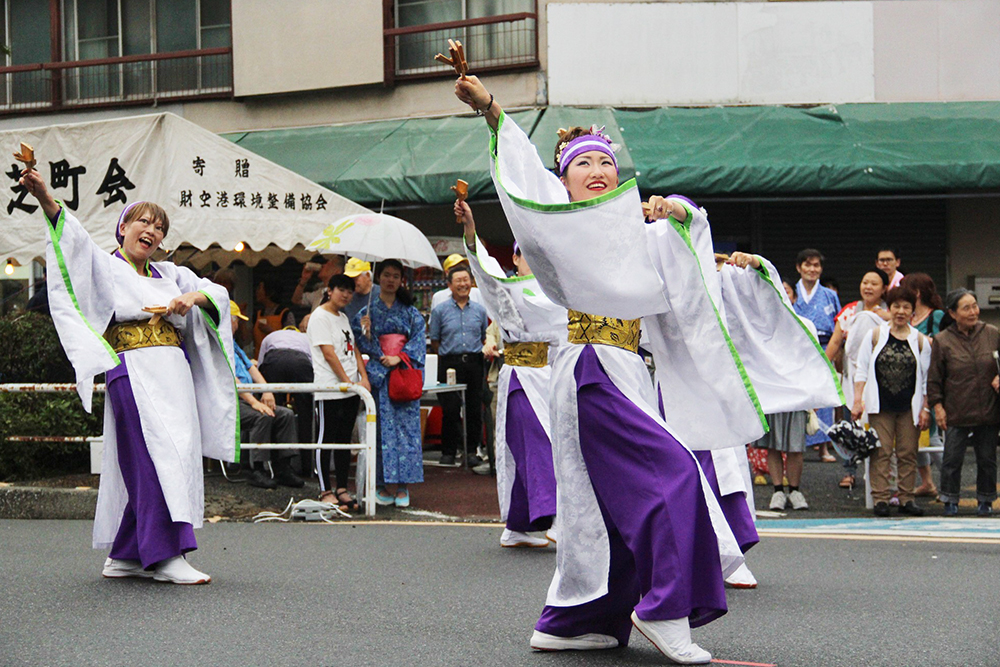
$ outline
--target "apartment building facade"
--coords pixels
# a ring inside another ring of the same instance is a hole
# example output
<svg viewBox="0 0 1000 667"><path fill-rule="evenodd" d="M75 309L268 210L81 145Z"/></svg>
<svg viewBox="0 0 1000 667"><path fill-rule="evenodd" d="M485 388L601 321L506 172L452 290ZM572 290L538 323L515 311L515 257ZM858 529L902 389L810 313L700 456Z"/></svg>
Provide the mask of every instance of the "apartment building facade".
<svg viewBox="0 0 1000 667"><path fill-rule="evenodd" d="M802 246L820 247L848 297L882 243L900 246L905 271L927 270L942 287L965 285L972 279L1000 276L994 256L1000 244L1000 43L1000 0L864 0L768 2L643 2L534 0L155 0L1 0L4 41L11 50L0 72L0 129L74 122L169 110L365 205L398 212L434 237L454 235L446 187L457 175L471 182L482 231L502 245L511 241L488 179L485 130L452 95L454 74L431 59L453 37L465 42L470 65L549 159L557 126L603 124L623 145L623 175L636 178L644 194L683 192L708 208L720 249L757 251L774 259L783 273L794 272L790 261Z"/></svg>

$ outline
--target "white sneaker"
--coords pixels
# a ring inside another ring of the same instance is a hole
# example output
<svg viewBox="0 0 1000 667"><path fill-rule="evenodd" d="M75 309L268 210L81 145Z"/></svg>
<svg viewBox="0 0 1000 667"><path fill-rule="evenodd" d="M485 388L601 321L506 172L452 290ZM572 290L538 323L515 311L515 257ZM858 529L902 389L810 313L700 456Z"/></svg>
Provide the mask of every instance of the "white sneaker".
<svg viewBox="0 0 1000 667"><path fill-rule="evenodd" d="M197 570L190 565L183 556L177 556L163 561L157 565L153 578L157 581L186 585L208 584L212 581L210 576Z"/></svg>
<svg viewBox="0 0 1000 667"><path fill-rule="evenodd" d="M758 583L752 573L745 564L741 564L737 570L729 577L725 579L725 585L738 589L757 589Z"/></svg>
<svg viewBox="0 0 1000 667"><path fill-rule="evenodd" d="M775 491L772 496L768 507L772 510L784 510L786 506L788 498L783 491Z"/></svg>
<svg viewBox="0 0 1000 667"><path fill-rule="evenodd" d="M689 623L687 618L653 621L644 621L633 611L631 617L633 624L640 633L654 644L659 651L669 659L676 663L683 664L708 664L712 659L712 655L691 640Z"/></svg>
<svg viewBox="0 0 1000 667"><path fill-rule="evenodd" d="M593 633L572 637L560 637L535 630L530 641L531 648L540 651L589 650L595 650L617 648L619 644L617 639L611 636Z"/></svg>
<svg viewBox="0 0 1000 667"><path fill-rule="evenodd" d="M540 548L549 546L549 540L544 537L539 537L526 533L518 532L505 529L501 538L501 546L507 548Z"/></svg>
<svg viewBox="0 0 1000 667"><path fill-rule="evenodd" d="M102 575L107 578L124 578L128 577L145 578L150 578L154 576L154 572L145 570L142 566L140 561L136 560L118 559L109 558L107 558L102 571Z"/></svg>
<svg viewBox="0 0 1000 667"><path fill-rule="evenodd" d="M789 492L788 499L794 510L805 510L809 508L809 506L803 494L797 490Z"/></svg>

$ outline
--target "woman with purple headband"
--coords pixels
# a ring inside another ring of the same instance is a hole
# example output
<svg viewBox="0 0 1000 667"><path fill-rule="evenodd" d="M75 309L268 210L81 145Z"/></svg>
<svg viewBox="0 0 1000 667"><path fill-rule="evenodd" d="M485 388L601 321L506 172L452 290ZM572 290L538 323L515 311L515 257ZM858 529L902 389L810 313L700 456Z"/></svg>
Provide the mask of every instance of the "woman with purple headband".
<svg viewBox="0 0 1000 667"><path fill-rule="evenodd" d="M239 450L237 399L231 362L233 350L227 290L173 263L149 261L170 228L165 210L150 202L133 202L121 214L114 232L119 246L111 255L96 245L76 218L50 195L38 171L28 170L19 180L39 202L50 225L46 256L51 278L48 287L51 314L62 344L76 372L78 392L89 413L95 375L105 372L106 390L102 474L93 533L94 549L111 549L102 572L108 578L137 577L179 584L206 584L212 578L189 565L184 555L198 548L193 529L201 527L204 513L202 456L237 462Z"/></svg>
<svg viewBox="0 0 1000 667"><path fill-rule="evenodd" d="M769 268L740 257L731 270L756 274L747 280L717 273L706 214L684 198L653 196L642 206L634 180L619 185L618 164L610 138L598 128L561 132L555 155L556 175L545 168L532 144L475 76L458 79L455 96L485 117L491 131L492 175L500 200L521 250L548 298L568 309L568 342L554 355L551 404L552 442L559 511L557 569L530 645L537 650L586 650L626 646L633 625L672 661L684 664L709 663L711 655L692 641L690 631L727 613L723 580L743 563L742 553L709 482L686 443L710 450L741 446L762 434L766 423L753 380L760 379L772 394L791 401L792 385L817 369L823 356L774 289ZM755 324L763 313L773 316L779 342L793 337L791 361L770 369L767 346L754 345ZM659 396L638 353L641 317L655 358ZM744 366L736 349L740 343L752 351L756 363ZM755 280L769 287L770 293L757 294ZM829 370L826 392L837 385ZM813 400L810 382L802 393ZM662 397L666 419L658 410Z"/></svg>

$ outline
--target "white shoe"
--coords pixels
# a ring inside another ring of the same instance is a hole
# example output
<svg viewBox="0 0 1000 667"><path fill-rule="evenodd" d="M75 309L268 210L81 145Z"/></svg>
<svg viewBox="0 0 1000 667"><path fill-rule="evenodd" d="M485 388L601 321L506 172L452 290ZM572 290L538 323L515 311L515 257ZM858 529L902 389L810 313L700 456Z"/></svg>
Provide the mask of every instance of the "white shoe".
<svg viewBox="0 0 1000 667"><path fill-rule="evenodd" d="M788 499L794 510L805 510L809 508L809 506L803 494L797 490L789 492Z"/></svg>
<svg viewBox="0 0 1000 667"><path fill-rule="evenodd" d="M545 534L545 536L551 543L556 544L558 541L558 535L557 528L553 526L553 527L548 530Z"/></svg>
<svg viewBox="0 0 1000 667"><path fill-rule="evenodd" d="M144 569L139 560L113 559L107 558L102 571L102 575L107 578L124 578L128 577L145 578L150 578L154 576L153 572Z"/></svg>
<svg viewBox="0 0 1000 667"><path fill-rule="evenodd" d="M211 582L210 576L197 570L190 565L183 556L177 556L163 561L157 565L153 578L157 581L186 585L206 584Z"/></svg>
<svg viewBox="0 0 1000 667"><path fill-rule="evenodd" d="M616 638L606 635L592 633L573 637L560 637L535 630L530 641L531 649L541 651L590 650L595 650L617 648L619 644Z"/></svg>
<svg viewBox="0 0 1000 667"><path fill-rule="evenodd" d="M758 583L752 573L745 564L741 564L737 569L730 577L725 579L725 584L731 588L742 589L757 589Z"/></svg>
<svg viewBox="0 0 1000 667"><path fill-rule="evenodd" d="M786 506L788 498L783 491L775 491L772 496L768 507L772 510L784 510Z"/></svg>
<svg viewBox="0 0 1000 667"><path fill-rule="evenodd" d="M711 654L703 649L691 640L689 623L687 618L653 621L645 621L639 618L633 610L631 617L633 624L640 633L654 644L659 651L669 659L676 663L683 664L708 664L712 659Z"/></svg>
<svg viewBox="0 0 1000 667"><path fill-rule="evenodd" d="M505 529L501 538L501 546L507 548L538 548L547 547L549 543L548 539L544 537L539 537L526 533L518 532Z"/></svg>

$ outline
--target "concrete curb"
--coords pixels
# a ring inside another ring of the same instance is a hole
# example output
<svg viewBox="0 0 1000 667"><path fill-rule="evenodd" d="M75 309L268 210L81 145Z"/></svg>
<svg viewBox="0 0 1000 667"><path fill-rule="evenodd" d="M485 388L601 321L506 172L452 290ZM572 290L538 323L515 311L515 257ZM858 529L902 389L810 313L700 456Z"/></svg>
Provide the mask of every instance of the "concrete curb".
<svg viewBox="0 0 1000 667"><path fill-rule="evenodd" d="M9 486L0 488L0 519L78 519L93 520L95 513L98 493L96 489L73 489Z"/></svg>

